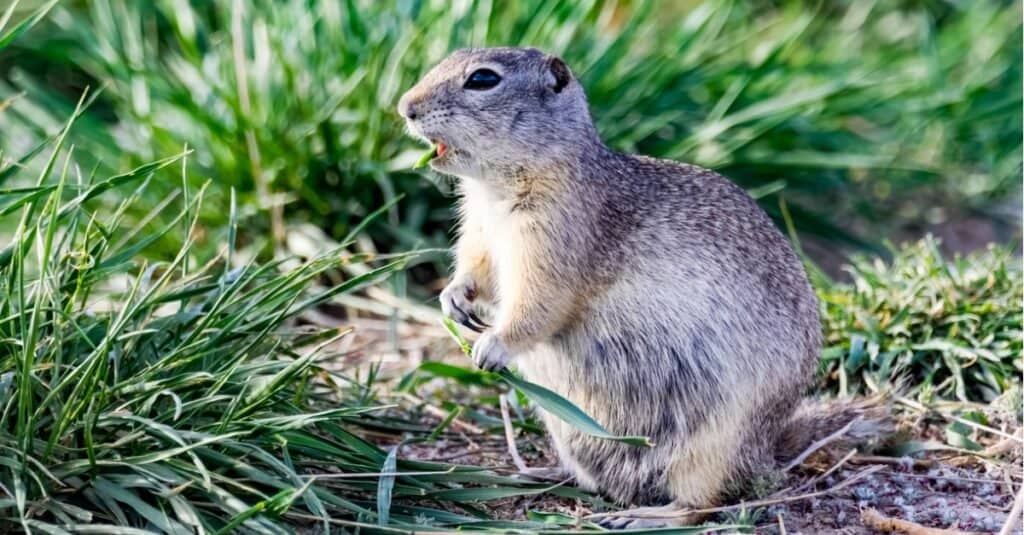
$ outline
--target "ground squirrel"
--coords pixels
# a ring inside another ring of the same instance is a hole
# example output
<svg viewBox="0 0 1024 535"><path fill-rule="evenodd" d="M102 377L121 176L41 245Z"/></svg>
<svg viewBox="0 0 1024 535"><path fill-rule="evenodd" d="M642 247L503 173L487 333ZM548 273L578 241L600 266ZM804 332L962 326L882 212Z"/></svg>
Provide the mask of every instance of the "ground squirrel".
<svg viewBox="0 0 1024 535"><path fill-rule="evenodd" d="M553 417L544 418L562 463L584 488L594 489L621 503L689 508L713 505L727 486L764 470L825 432L843 426L857 412L855 406L797 409L813 375L822 341L818 302L798 256L770 219L741 188L712 171L691 165L612 151L603 144L593 123L582 86L563 61L533 48L460 49L439 64L401 98L398 109L413 134L436 145L432 169L460 178L460 223L454 274L440 297L444 313L482 334L473 346L473 360L483 369L496 370L513 361L526 378L564 395L615 434L649 436L656 446L647 449L591 438ZM489 326L476 314L491 310Z"/></svg>

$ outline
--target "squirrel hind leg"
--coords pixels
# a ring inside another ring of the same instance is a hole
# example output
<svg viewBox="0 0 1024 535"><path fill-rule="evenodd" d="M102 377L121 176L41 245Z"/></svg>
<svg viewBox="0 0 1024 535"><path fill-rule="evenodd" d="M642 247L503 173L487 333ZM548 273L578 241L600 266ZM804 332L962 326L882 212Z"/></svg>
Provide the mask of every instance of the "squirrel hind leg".
<svg viewBox="0 0 1024 535"><path fill-rule="evenodd" d="M693 508L676 503L662 506L644 507L624 510L598 517L594 521L602 528L614 530L656 529L667 528L678 528L697 525L705 521L708 515L705 513L687 512Z"/></svg>

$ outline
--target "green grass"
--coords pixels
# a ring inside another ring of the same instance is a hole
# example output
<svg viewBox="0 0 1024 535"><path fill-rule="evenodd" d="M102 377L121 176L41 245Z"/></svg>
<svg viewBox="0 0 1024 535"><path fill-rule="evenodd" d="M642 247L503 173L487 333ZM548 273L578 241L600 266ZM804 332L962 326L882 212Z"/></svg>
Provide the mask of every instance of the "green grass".
<svg viewBox="0 0 1024 535"><path fill-rule="evenodd" d="M0 530L21 528L46 532L233 532L289 533L295 525L389 527L403 530L487 526L490 519L472 503L539 492L547 486L527 483L478 468L406 461L359 437L369 428L407 443L448 434L376 400L372 377L362 382L337 373L338 341L352 330L301 328L296 322L304 311L392 274L406 263L402 256L369 265L367 273L324 288L328 275L367 258L347 252L352 240L344 240L341 248L301 262L290 258L263 264L240 260L234 247L237 219L216 231L221 253L210 262L197 263L188 240L171 261L147 262L142 255L161 234L141 234L125 224L123 214L148 188L161 168L182 166L182 155L111 177L83 176L76 171L74 151L61 151L63 134L43 153L52 155L33 187L5 191L3 213L19 215L12 242L0 253L0 472ZM175 214L163 233L182 226L192 236L206 190L184 190L162 208ZM117 210L108 213L99 197L107 193L121 197ZM566 486L551 492L594 500L586 494ZM523 521L507 525L527 529L544 525Z"/></svg>
<svg viewBox="0 0 1024 535"><path fill-rule="evenodd" d="M111 173L190 148L193 184L213 180L202 223L223 226L227 191L235 187L247 240L272 235L281 243L287 222L312 222L337 239L383 203L406 196L368 230L379 250L446 246L451 202L433 175L409 171L421 149L405 136L394 106L400 93L453 48L466 45L533 44L564 56L583 80L602 133L617 148L690 161L719 169L752 190L777 217L779 196L787 197L797 229L837 243L870 245L883 230L936 223L966 213L998 213L1001 199L1019 194L1021 153L1021 24L1019 3L807 2L758 2L472 1L455 8L444 2L305 1L215 2L98 0L61 6L0 63L12 82L6 93L27 92L4 116L0 126L13 133L1 146L13 158L26 149L14 141L54 132L86 83L105 87L70 136L83 149L83 166L98 164ZM170 170L145 193L152 205L178 185ZM176 233L161 242L171 254L178 246Z"/></svg>
<svg viewBox="0 0 1024 535"><path fill-rule="evenodd" d="M824 386L846 393L862 392L864 383L883 385L900 376L909 388L924 399L941 398L989 402L1019 383L1024 372L1022 314L1021 307L1024 291L1019 253L996 246L964 257L944 258L935 240L927 239L893 251L891 262L869 257L856 257L847 269L852 281L839 284L819 283L826 333L826 346L821 363Z"/></svg>

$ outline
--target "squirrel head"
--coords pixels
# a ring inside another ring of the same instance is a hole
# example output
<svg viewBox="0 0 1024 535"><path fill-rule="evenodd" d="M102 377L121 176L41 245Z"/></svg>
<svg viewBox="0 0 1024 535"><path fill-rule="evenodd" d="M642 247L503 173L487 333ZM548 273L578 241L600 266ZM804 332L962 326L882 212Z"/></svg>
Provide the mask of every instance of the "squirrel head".
<svg viewBox="0 0 1024 535"><path fill-rule="evenodd" d="M432 168L445 174L488 181L496 181L573 166L580 153L589 146L600 142L591 118L583 88L562 60L533 48L487 48L458 50L442 61L401 97L397 108L413 134L435 145L438 153L430 162Z"/></svg>

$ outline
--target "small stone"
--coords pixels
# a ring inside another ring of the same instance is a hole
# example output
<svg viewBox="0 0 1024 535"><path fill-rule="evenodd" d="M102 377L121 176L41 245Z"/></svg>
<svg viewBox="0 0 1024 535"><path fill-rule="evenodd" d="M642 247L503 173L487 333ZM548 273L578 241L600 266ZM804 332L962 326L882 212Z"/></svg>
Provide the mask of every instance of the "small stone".
<svg viewBox="0 0 1024 535"><path fill-rule="evenodd" d="M898 468L905 472L912 472L914 467L914 459L908 456L902 456L899 460Z"/></svg>
<svg viewBox="0 0 1024 535"><path fill-rule="evenodd" d="M854 487L853 493L860 501L865 502L869 504L873 502L876 498L876 494L875 490L865 486L860 487Z"/></svg>

